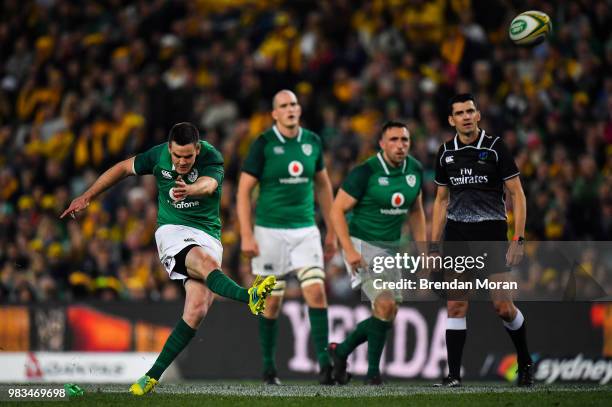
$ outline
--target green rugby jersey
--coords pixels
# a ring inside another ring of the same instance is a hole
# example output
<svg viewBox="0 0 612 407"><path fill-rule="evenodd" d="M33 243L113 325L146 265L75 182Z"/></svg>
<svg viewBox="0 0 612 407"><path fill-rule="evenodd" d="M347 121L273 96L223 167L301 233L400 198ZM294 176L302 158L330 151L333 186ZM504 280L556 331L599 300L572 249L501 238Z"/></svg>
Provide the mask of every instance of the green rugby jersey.
<svg viewBox="0 0 612 407"><path fill-rule="evenodd" d="M219 186L213 194L196 198L190 197L178 202L174 202L170 195L170 191L175 185L175 181L179 174L174 169L167 143L160 144L143 153L136 155L134 163L134 172L139 175L150 174L155 175L158 191L158 227L166 224L190 226L201 230L213 237L220 240L221 236L221 225L219 209L224 172L222 155L212 145L205 141L200 141L200 150L193 167L187 175L183 175L182 179L188 184L193 184L200 176L207 176L217 180Z"/></svg>
<svg viewBox="0 0 612 407"><path fill-rule="evenodd" d="M409 155L400 167L395 168L386 163L380 152L351 170L341 187L347 193L358 201L352 211L352 216L349 222L349 235L370 242L385 242L398 241L401 236L402 225L406 218L421 189L423 174L422 164Z"/></svg>
<svg viewBox="0 0 612 407"><path fill-rule="evenodd" d="M256 210L255 224L260 226L276 228L297 228L315 225L314 212L314 199L313 182L315 174L324 168L322 144L319 137L313 132L300 128L297 136L293 138L284 137L274 125L271 129L261 134L251 146L247 157L241 170L259 179L260 190Z"/></svg>

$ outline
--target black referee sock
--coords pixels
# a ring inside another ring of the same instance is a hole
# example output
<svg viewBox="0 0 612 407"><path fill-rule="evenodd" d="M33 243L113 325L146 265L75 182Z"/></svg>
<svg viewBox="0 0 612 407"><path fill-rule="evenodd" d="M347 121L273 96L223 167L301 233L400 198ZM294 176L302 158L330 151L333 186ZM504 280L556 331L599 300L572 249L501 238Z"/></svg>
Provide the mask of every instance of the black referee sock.
<svg viewBox="0 0 612 407"><path fill-rule="evenodd" d="M464 330L446 330L446 337L448 358L449 374L455 378L460 378L460 374L462 355L463 349L466 339L466 334L467 330L463 329Z"/></svg>
<svg viewBox="0 0 612 407"><path fill-rule="evenodd" d="M460 379L460 375L462 355L467 333L466 324L466 318L448 318L447 322L446 339L449 372L449 374L454 378Z"/></svg>
<svg viewBox="0 0 612 407"><path fill-rule="evenodd" d="M517 314L512 322L504 322L504 325L517 351L517 360L519 365L523 366L528 364L532 364L532 360L528 349L526 337L526 324L523 316L520 310L517 307Z"/></svg>

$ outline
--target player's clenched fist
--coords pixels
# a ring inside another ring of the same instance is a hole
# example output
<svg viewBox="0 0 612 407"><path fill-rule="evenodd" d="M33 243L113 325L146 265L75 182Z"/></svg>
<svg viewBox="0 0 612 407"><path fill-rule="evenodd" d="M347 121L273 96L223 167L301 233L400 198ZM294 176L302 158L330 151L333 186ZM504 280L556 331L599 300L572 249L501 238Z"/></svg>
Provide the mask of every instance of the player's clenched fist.
<svg viewBox="0 0 612 407"><path fill-rule="evenodd" d="M351 270L355 275L361 270L367 268L367 265L361 254L355 250L345 251L345 258L347 262L351 266Z"/></svg>
<svg viewBox="0 0 612 407"><path fill-rule="evenodd" d="M241 240L241 250L246 257L250 258L259 256L259 250L258 245L256 241L253 236L243 236Z"/></svg>
<svg viewBox="0 0 612 407"><path fill-rule="evenodd" d="M325 240L323 250L324 248L324 259L326 262L331 260L335 254L337 250L338 246L336 235L333 233L327 232Z"/></svg>
<svg viewBox="0 0 612 407"><path fill-rule="evenodd" d="M175 186L172 190L172 194L175 201L179 201L184 199L188 196L190 195L190 185L186 184L185 182L179 174L175 182Z"/></svg>

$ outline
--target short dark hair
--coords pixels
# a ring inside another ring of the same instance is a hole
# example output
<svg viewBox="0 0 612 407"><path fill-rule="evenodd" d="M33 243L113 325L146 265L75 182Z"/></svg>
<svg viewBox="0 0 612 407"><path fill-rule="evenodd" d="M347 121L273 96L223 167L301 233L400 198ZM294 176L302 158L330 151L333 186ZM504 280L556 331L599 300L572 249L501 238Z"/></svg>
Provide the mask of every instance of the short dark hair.
<svg viewBox="0 0 612 407"><path fill-rule="evenodd" d="M174 125L171 129L169 133L168 144L174 142L179 145L197 144L200 139L199 135L199 131L196 126L188 122L181 122Z"/></svg>
<svg viewBox="0 0 612 407"><path fill-rule="evenodd" d="M476 101L474 97L471 93L464 93L462 94L458 94L450 98L448 105L448 112L449 116L452 116L453 110L453 104L457 103L461 103L469 101L472 101L476 106Z"/></svg>
<svg viewBox="0 0 612 407"><path fill-rule="evenodd" d="M383 124L383 126L379 137L381 140L387 130L391 128L405 128L409 133L409 130L406 124L402 122L396 121L388 121Z"/></svg>

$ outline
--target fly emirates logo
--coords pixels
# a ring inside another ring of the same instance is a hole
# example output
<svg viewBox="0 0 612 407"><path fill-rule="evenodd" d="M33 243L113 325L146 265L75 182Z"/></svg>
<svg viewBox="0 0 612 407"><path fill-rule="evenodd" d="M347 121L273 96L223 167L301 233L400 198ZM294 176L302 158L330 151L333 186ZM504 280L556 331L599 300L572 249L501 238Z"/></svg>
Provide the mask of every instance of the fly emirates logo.
<svg viewBox="0 0 612 407"><path fill-rule="evenodd" d="M488 175L473 175L472 172L473 170L469 168L460 168L460 177L449 177L450 181L453 186L462 185L480 184L484 184L488 183Z"/></svg>

